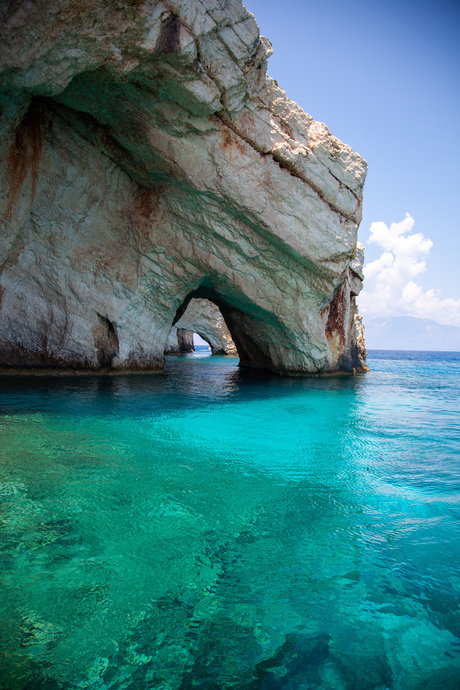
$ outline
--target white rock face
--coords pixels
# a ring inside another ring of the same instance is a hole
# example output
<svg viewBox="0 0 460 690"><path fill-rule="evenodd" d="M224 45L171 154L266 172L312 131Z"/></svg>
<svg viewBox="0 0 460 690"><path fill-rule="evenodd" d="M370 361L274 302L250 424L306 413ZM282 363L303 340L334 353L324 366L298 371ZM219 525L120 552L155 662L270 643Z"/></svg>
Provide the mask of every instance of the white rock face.
<svg viewBox="0 0 460 690"><path fill-rule="evenodd" d="M126 0L80 0L77 10L73 0L16 1L0 7L0 148L0 205L2 256L0 271L0 366L6 369L107 370L162 370L164 347L177 314L190 298L209 299L220 308L243 364L289 374L361 370L366 368L361 322L357 316L355 298L362 286L362 257L356 242L366 168L365 162L287 98L265 72L271 45L260 36L255 20L238 0L180 0L133 2Z"/></svg>
<svg viewBox="0 0 460 690"><path fill-rule="evenodd" d="M193 350L193 333L200 335L209 345L213 354L238 355L237 350L224 319L218 307L207 299L191 299L182 315L172 328L166 345L165 352L181 352Z"/></svg>

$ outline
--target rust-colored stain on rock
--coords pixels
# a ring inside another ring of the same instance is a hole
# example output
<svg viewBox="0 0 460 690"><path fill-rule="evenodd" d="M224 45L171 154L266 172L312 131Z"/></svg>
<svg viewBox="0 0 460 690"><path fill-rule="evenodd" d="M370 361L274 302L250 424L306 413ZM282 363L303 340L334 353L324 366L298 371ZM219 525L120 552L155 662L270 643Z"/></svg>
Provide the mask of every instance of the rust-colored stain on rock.
<svg viewBox="0 0 460 690"><path fill-rule="evenodd" d="M158 219L160 215L160 199L165 187L159 185L154 188L140 188L133 202L124 208L122 213L130 218L131 231L136 238L139 247L142 251L146 251L151 247L152 241L152 229L156 228Z"/></svg>
<svg viewBox="0 0 460 690"><path fill-rule="evenodd" d="M245 155L245 148L240 139L227 128L222 129L221 145L223 150L228 152L229 158L231 161L232 157L232 149L234 145L236 147L240 154Z"/></svg>
<svg viewBox="0 0 460 690"><path fill-rule="evenodd" d="M15 132L15 140L10 149L7 162L10 181L7 206L3 219L9 219L30 168L32 177L30 206L32 206L35 197L39 168L39 164L43 143L43 133L44 129L42 107L39 101L33 99L29 108Z"/></svg>
<svg viewBox="0 0 460 690"><path fill-rule="evenodd" d="M329 306L329 313L326 325L326 335L328 339L332 338L338 333L341 346L345 348L346 340L345 334L346 312L346 305L345 290L343 286L335 295Z"/></svg>

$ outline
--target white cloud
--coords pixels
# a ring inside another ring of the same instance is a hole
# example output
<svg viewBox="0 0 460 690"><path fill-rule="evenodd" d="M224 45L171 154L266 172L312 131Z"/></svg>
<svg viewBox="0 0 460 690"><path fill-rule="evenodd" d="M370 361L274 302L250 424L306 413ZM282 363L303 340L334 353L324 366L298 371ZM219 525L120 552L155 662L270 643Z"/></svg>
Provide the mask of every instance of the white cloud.
<svg viewBox="0 0 460 690"><path fill-rule="evenodd" d="M431 239L425 239L421 233L412 233L414 219L407 213L405 219L399 223L392 223L389 228L384 222L375 222L371 223L369 242L376 244L384 250L379 259L365 265L364 270L365 279L364 289L359 298L360 312L367 317L405 315L432 319L438 323L460 326L460 300L442 299L439 292L432 289L425 292L413 279L426 270L425 259L433 245Z"/></svg>

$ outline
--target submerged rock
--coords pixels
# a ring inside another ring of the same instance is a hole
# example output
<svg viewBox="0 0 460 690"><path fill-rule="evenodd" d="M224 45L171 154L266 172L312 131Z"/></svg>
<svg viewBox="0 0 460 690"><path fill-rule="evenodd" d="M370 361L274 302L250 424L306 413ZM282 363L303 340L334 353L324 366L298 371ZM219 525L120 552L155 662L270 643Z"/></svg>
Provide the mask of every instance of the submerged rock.
<svg viewBox="0 0 460 690"><path fill-rule="evenodd" d="M1 175L0 203L2 258L0 281L0 366L4 368L51 368L67 370L162 370L166 340L176 319L191 298L209 299L219 307L244 365L288 374L366 370L364 342L355 299L362 285L362 253L356 244L366 166L360 157L294 104L265 72L271 44L260 35L255 19L238 0L180 1L81 0L77 9L71 0L20 2L1 7L0 89Z"/></svg>

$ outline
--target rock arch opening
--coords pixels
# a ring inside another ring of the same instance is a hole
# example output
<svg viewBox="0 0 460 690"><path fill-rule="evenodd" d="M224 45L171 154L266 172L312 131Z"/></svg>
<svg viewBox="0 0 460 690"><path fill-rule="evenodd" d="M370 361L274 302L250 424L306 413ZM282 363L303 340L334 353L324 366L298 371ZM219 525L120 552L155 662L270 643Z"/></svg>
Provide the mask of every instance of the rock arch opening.
<svg viewBox="0 0 460 690"><path fill-rule="evenodd" d="M165 354L180 352L193 352L195 348L194 333L198 336L201 342L207 344L213 355L220 355L237 356L238 352L224 318L218 306L208 299L194 297L187 300L186 304L182 305L177 314L165 347Z"/></svg>
<svg viewBox="0 0 460 690"><path fill-rule="evenodd" d="M210 281L206 279L195 289L188 294L176 312L172 329L173 334L175 327L179 332L182 327L187 327L192 339L194 331L208 342L213 354L224 354L239 356L239 366L276 371L276 349L275 345L284 339L279 339L279 331L276 326L281 327L270 313L258 314L263 311L251 303L241 304L243 298L235 296L226 298L214 288Z"/></svg>
<svg viewBox="0 0 460 690"><path fill-rule="evenodd" d="M195 351L200 351L211 352L211 348L208 342L202 338L199 334L195 333L193 333L193 338Z"/></svg>

